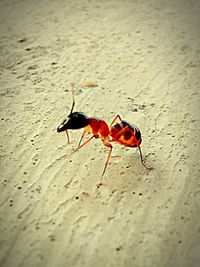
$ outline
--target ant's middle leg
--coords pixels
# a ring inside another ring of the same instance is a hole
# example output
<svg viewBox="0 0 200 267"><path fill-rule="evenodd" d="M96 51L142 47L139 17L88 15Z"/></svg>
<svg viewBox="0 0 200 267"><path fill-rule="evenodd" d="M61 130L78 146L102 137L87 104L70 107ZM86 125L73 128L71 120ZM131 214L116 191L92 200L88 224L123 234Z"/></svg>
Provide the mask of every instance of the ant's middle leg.
<svg viewBox="0 0 200 267"><path fill-rule="evenodd" d="M105 173L106 169L110 159L113 147L112 146L110 143L104 140L103 143L106 147L110 149L107 159L105 164L104 169L102 173L101 179L99 183L98 182L97 187L100 187L102 184L103 177Z"/></svg>

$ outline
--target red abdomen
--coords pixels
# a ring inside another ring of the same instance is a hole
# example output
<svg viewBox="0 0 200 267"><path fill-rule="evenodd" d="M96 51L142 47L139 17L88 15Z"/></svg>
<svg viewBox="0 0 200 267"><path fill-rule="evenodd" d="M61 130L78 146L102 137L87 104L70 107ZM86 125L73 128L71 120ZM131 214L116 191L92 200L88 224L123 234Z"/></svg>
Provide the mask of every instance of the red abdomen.
<svg viewBox="0 0 200 267"><path fill-rule="evenodd" d="M129 124L129 123L125 121L121 121L121 122L116 124L112 127L110 131L110 135L112 136L112 140L110 141L114 141L126 146L133 147L138 147L141 143L142 140L140 131L137 126Z"/></svg>

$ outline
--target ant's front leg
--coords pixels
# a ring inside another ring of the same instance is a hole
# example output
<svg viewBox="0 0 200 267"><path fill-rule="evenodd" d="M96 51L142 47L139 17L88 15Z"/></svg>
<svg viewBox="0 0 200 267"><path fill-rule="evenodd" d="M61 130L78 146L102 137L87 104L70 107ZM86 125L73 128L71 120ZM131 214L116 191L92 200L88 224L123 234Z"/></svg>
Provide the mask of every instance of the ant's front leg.
<svg viewBox="0 0 200 267"><path fill-rule="evenodd" d="M94 135L92 136L82 144L79 146L68 155L66 156L65 157L66 160L68 158L80 149L93 139L95 136Z"/></svg>
<svg viewBox="0 0 200 267"><path fill-rule="evenodd" d="M65 133L66 132L68 144L70 144L70 141L68 131L66 129Z"/></svg>
<svg viewBox="0 0 200 267"><path fill-rule="evenodd" d="M80 147L82 141L86 133L85 129L78 144L77 148Z"/></svg>

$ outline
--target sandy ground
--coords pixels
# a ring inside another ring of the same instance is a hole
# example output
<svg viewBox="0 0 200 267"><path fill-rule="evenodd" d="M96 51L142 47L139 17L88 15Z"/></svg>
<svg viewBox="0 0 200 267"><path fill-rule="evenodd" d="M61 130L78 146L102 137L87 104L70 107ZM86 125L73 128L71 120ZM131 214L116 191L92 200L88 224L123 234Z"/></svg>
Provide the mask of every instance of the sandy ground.
<svg viewBox="0 0 200 267"><path fill-rule="evenodd" d="M200 122L198 113L200 105L199 87L200 83L200 1L168 0L138 1L134 0L88 1L62 1L0 0L0 66L1 94L0 119L1 139L0 250L0 267L55 267L131 266L140 267L195 267L200 266L200 219L199 140ZM66 160L61 157L70 153L77 144L82 131L70 132L71 144L67 145L66 134L56 132L56 128L69 113L72 101L70 85L72 81L80 82L89 81L98 83L98 87L80 89L76 94L76 110L85 112L89 116L99 117L110 123L116 114L120 114L122 118L137 125L141 130L143 138L142 148L148 165L155 167L152 171L147 171L141 164L137 150L114 144L113 155L121 156L112 158L106 173L104 186L97 188L95 184L99 181L108 152L99 139L95 140Z"/></svg>

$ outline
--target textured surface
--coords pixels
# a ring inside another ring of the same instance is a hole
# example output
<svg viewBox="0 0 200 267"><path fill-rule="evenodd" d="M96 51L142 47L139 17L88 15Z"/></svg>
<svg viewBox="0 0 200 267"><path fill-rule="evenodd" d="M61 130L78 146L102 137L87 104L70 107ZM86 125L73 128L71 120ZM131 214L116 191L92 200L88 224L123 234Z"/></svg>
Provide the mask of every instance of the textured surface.
<svg viewBox="0 0 200 267"><path fill-rule="evenodd" d="M174 266L178 267L199 266L200 233L199 131L200 127L199 115L200 57L200 23L199 19L200 1L165 0L157 1L80 1L32 1L2 0L0 4L0 98L1 160L0 229L0 267L54 267L133 266L137 267ZM95 140L65 161L62 156L69 153L77 144L82 131L69 132L72 143L68 146L65 134L58 134L55 129L70 110L71 104L70 81L84 82L88 81L97 82L98 87L81 89L76 95L76 110L105 119L109 124L117 113L125 119L137 125L141 130L143 138L142 148L148 164L155 168L151 172L145 170L141 164L136 150L115 145L113 155L121 155L112 159L105 176L105 185L96 189L108 152L99 139Z"/></svg>

